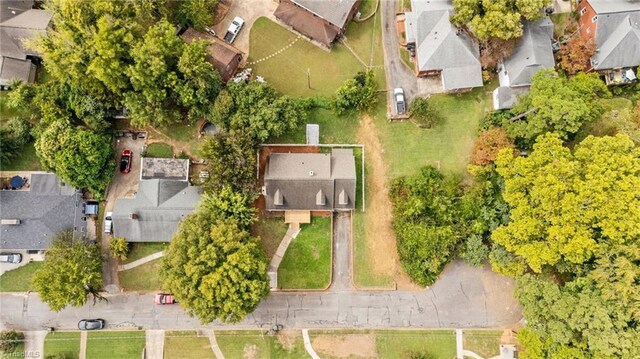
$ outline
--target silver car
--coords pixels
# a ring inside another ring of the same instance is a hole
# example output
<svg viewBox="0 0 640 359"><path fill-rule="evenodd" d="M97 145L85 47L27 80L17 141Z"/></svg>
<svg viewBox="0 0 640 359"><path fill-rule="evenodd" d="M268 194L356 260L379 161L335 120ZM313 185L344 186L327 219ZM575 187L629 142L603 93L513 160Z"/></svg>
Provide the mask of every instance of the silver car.
<svg viewBox="0 0 640 359"><path fill-rule="evenodd" d="M21 262L22 260L22 255L18 253L0 253L0 262L5 263L11 263L16 264Z"/></svg>

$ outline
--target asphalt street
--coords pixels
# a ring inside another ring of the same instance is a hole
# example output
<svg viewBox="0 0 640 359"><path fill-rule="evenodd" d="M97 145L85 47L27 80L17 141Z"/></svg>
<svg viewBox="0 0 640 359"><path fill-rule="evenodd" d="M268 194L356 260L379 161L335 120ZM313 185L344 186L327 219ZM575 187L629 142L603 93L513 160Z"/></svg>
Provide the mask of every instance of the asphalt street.
<svg viewBox="0 0 640 359"><path fill-rule="evenodd" d="M203 325L195 318L191 317L178 305L153 305L153 294L129 294L107 295L107 301L88 304L80 308L67 308L57 313L49 310L36 293L26 294L14 294L4 293L0 295L0 329L41 330L46 327L53 327L57 329L76 329L79 319L100 318L107 320L107 329L197 329L201 328L228 329L268 328L276 322L290 328L466 328L506 327L521 320L521 310L513 298L513 280L493 273L488 268L476 269L457 261L447 266L443 278L430 288L419 292L388 291L366 292L349 292L273 293L260 304L255 312L239 324L227 324L215 323Z"/></svg>

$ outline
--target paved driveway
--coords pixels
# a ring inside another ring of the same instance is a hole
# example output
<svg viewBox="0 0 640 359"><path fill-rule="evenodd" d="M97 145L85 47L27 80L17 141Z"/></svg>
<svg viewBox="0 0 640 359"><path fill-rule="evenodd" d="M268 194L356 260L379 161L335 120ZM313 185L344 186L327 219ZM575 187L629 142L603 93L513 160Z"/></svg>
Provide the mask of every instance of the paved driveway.
<svg viewBox="0 0 640 359"><path fill-rule="evenodd" d="M233 19L237 16L241 17L246 22L232 45L246 54L249 54L249 33L252 26L256 19L262 16L268 17L274 19L273 14L277 6L277 2L270 0L233 0L231 7L223 20L218 24L214 26L217 36L222 39Z"/></svg>
<svg viewBox="0 0 640 359"><path fill-rule="evenodd" d="M333 233L332 237L333 241L332 280L329 290L331 292L353 291L351 276L351 250L352 246L351 241L351 212L336 212L333 217Z"/></svg>

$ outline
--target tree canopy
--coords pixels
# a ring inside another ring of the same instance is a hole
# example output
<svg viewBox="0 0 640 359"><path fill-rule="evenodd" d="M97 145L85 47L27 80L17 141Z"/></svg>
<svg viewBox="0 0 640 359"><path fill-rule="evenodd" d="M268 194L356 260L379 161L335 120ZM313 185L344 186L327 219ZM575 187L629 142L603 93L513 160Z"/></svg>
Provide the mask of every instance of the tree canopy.
<svg viewBox="0 0 640 359"><path fill-rule="evenodd" d="M256 156L256 152L253 141L248 134L237 133L231 134L224 132L218 132L213 137L205 139L200 149L202 156L208 160L208 168L210 176L204 184L207 191L217 192L228 186L234 191L250 194L256 192L256 176L255 172Z"/></svg>
<svg viewBox="0 0 640 359"><path fill-rule="evenodd" d="M532 153L527 157L514 158L512 151L505 150L500 153L497 160L497 171L505 180L504 199L512 206L510 223L493 231L493 240L511 252L521 257L534 272L541 272L544 266L580 265L592 259L600 246L608 243L623 244L640 235L640 151L626 135L599 138L590 136L576 146L573 152L564 146L558 135L548 134L538 138Z"/></svg>
<svg viewBox="0 0 640 359"><path fill-rule="evenodd" d="M62 232L54 238L50 247L47 251L43 265L34 273L33 282L35 290L40 294L40 298L54 311L59 311L70 305L77 307L83 306L86 302L89 294L97 296L103 285L102 270L102 258L99 247L95 244L73 237L72 232Z"/></svg>
<svg viewBox="0 0 640 359"><path fill-rule="evenodd" d="M364 111L369 110L377 101L376 94L377 84L375 80L375 75L372 70L359 72L351 79L346 80L341 87L337 90L332 103L332 107L337 115L341 115L351 110Z"/></svg>
<svg viewBox="0 0 640 359"><path fill-rule="evenodd" d="M549 0L512 0L502 1L480 0L454 0L453 5L455 13L451 15L451 21L457 26L467 26L478 39L485 41L491 38L497 38L506 40L522 36L523 30L522 18L529 20L536 20L543 16L542 9L549 4Z"/></svg>
<svg viewBox="0 0 640 359"><path fill-rule="evenodd" d="M494 127L480 133L473 146L471 157L471 163L477 165L486 165L495 161L499 151L504 148L514 148L514 143L503 129L499 127Z"/></svg>

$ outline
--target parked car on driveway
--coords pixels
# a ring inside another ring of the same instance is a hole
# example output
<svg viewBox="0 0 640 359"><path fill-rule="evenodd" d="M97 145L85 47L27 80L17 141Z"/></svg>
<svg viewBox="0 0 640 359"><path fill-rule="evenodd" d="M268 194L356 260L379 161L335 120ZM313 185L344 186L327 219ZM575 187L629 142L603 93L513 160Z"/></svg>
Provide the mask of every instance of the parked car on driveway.
<svg viewBox="0 0 640 359"><path fill-rule="evenodd" d="M233 43L244 24L244 20L243 19L239 17L235 17L229 27L224 37L224 40L229 44Z"/></svg>
<svg viewBox="0 0 640 359"><path fill-rule="evenodd" d="M394 91L394 98L398 115L403 115L406 111L406 104L404 94L404 92L402 88L395 88Z"/></svg>
<svg viewBox="0 0 640 359"><path fill-rule="evenodd" d="M159 293L155 295L154 299L154 303L157 304L161 305L170 304L175 304L176 302L174 296L170 294L166 293Z"/></svg>
<svg viewBox="0 0 640 359"><path fill-rule="evenodd" d="M132 159L132 152L129 150L124 150L121 156L120 165L120 172L124 174L125 174L129 173L131 169Z"/></svg>
<svg viewBox="0 0 640 359"><path fill-rule="evenodd" d="M5 263L11 263L16 264L21 262L22 260L22 255L19 253L0 253L0 262Z"/></svg>
<svg viewBox="0 0 640 359"><path fill-rule="evenodd" d="M101 319L84 319L78 322L78 329L81 330L97 330L102 329L104 328L106 324L105 320Z"/></svg>
<svg viewBox="0 0 640 359"><path fill-rule="evenodd" d="M107 212L105 216L104 225L104 232L110 234L112 233L112 218L113 212Z"/></svg>

